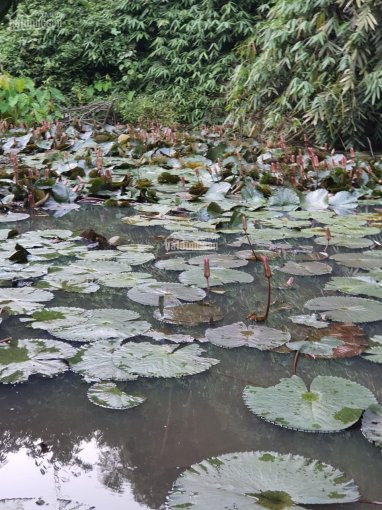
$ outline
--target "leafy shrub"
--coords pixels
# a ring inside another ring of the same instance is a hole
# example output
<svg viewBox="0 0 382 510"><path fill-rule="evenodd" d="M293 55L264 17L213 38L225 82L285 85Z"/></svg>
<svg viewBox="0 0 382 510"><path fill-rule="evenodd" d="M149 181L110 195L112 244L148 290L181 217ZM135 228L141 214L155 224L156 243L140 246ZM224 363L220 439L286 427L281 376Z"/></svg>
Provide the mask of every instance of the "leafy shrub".
<svg viewBox="0 0 382 510"><path fill-rule="evenodd" d="M47 3L37 0L19 1L16 18L12 21L28 19L31 29L23 31L0 30L0 60L8 70L14 74L31 76L35 80L52 84L67 93L73 89L74 95L92 84L93 80L100 81L108 74L114 85L113 92L118 95L134 91L142 104L156 101L165 107L166 103L176 104L177 116L184 121L200 121L212 116L221 117L224 103L223 89L236 63L233 46L251 34L254 28L253 17L256 2L248 0L105 0L101 3L97 0L51 0ZM44 29L37 28L42 19L45 23Z"/></svg>
<svg viewBox="0 0 382 510"><path fill-rule="evenodd" d="M256 32L241 47L242 62L238 67L234 76L230 93L231 120L262 118L266 130L283 130L289 134L305 132L322 144L327 141L336 144L365 146L368 136L379 144L382 139L382 12L380 0L275 0L261 8L267 16L256 26Z"/></svg>
<svg viewBox="0 0 382 510"><path fill-rule="evenodd" d="M65 99L58 90L52 87L35 87L34 81L29 78L23 77L15 78L7 74L0 74L0 119L4 120L12 125L16 125L21 123L29 125L37 124L44 120L50 120L60 116L60 105Z"/></svg>

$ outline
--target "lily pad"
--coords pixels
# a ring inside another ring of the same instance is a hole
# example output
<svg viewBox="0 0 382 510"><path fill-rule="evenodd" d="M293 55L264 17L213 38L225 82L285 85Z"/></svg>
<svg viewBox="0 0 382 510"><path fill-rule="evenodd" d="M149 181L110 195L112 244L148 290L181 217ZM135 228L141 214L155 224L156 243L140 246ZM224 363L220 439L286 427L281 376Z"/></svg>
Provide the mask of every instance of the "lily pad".
<svg viewBox="0 0 382 510"><path fill-rule="evenodd" d="M179 283L159 282L154 282L135 286L128 291L127 296L132 300L143 305L158 306L160 301L160 298L163 297L163 306L174 306L180 304L180 300L193 302L202 300L206 295L202 289L195 287L190 287Z"/></svg>
<svg viewBox="0 0 382 510"><path fill-rule="evenodd" d="M362 433L368 441L372 442L378 447L382 449L382 405L371 405L365 412L363 416L361 429Z"/></svg>
<svg viewBox="0 0 382 510"><path fill-rule="evenodd" d="M300 199L296 192L289 188L278 188L271 196L268 202L268 208L273 209L284 211L292 211L298 208L300 204Z"/></svg>
<svg viewBox="0 0 382 510"><path fill-rule="evenodd" d="M114 355L121 346L120 340L102 340L96 342L88 347L81 349L76 356L69 360L70 366L73 371L83 376L87 382L114 380L117 381L127 381L134 380L138 377L127 370L121 369L116 366L114 362Z"/></svg>
<svg viewBox="0 0 382 510"><path fill-rule="evenodd" d="M23 314L33 312L44 307L43 303L52 300L55 295L48 291L27 287L21 287L19 288L0 288L0 308L4 309L11 314Z"/></svg>
<svg viewBox="0 0 382 510"><path fill-rule="evenodd" d="M382 320L382 303L378 302L378 301L354 297L338 297L333 296L329 297L322 297L309 300L304 306L308 309L322 312L323 318L338 322L352 322L356 323L371 322Z"/></svg>
<svg viewBox="0 0 382 510"><path fill-rule="evenodd" d="M290 378L281 380L277 385L267 388L247 386L244 391L243 397L246 404L253 413L268 421L284 427L311 432L336 432L349 427L358 421L365 409L377 402L372 392L363 386L349 380L337 377L327 376L317 376L312 382L309 390L301 378L295 375Z"/></svg>
<svg viewBox="0 0 382 510"><path fill-rule="evenodd" d="M89 388L87 395L90 401L94 404L108 409L125 410L138 406L143 403L146 399L141 397L130 395L120 390L114 383L108 382L95 384Z"/></svg>
<svg viewBox="0 0 382 510"><path fill-rule="evenodd" d="M59 341L42 339L23 339L9 343L0 343L0 382L4 384L11 384L25 382L33 375L37 374L46 377L51 377L55 375L66 371L69 367L62 361L75 355L77 350L68 344Z"/></svg>
<svg viewBox="0 0 382 510"><path fill-rule="evenodd" d="M352 249L361 249L371 247L374 243L371 239L365 238L360 237L358 238L351 235L336 235L331 237L329 245L332 246L338 246L347 248ZM326 237L319 237L314 239L314 243L325 246L327 243Z"/></svg>
<svg viewBox="0 0 382 510"><path fill-rule="evenodd" d="M295 351L299 351L300 353L307 354L313 357L334 357L336 349L344 345L344 342L338 338L333 336L324 336L318 341L297 341L289 342L287 345L288 348Z"/></svg>
<svg viewBox="0 0 382 510"><path fill-rule="evenodd" d="M236 268L246 266L248 263L248 261L244 259L239 259L232 255L222 254L209 254L208 256L209 262L211 267L226 268ZM200 266L204 265L205 256L196 256L198 257L193 257L188 260L188 264Z"/></svg>
<svg viewBox="0 0 382 510"><path fill-rule="evenodd" d="M282 268L278 268L279 271L290 274L301 276L316 276L328 274L332 273L332 269L330 265L323 263L314 261L312 262L303 262L297 263L293 261L288 261Z"/></svg>
<svg viewBox="0 0 382 510"><path fill-rule="evenodd" d="M221 510L225 509L246 510L302 510L307 507L299 506L306 504L336 504L358 501L360 497L357 487L352 480L347 480L342 472L329 465L297 455L259 451L227 454L205 460L192 466L177 479L168 498L169 510Z"/></svg>
<svg viewBox="0 0 382 510"><path fill-rule="evenodd" d="M194 326L203 323L212 323L220 320L223 318L223 314L220 308L216 306L208 304L192 303L190 304L183 304L175 306L166 307L162 310L159 309L154 312L154 318L165 323L189 326Z"/></svg>
<svg viewBox="0 0 382 510"><path fill-rule="evenodd" d="M113 361L118 368L132 373L138 376L167 378L178 377L197 374L206 371L212 366L218 364L219 360L211 358L205 358L200 355L204 352L198 345L193 344L181 347L177 344L171 345L155 345L148 343L140 343L128 342L120 347L114 356Z"/></svg>
<svg viewBox="0 0 382 510"><path fill-rule="evenodd" d="M211 267L211 275L209 279L209 286L218 286L231 283L251 283L254 279L252 275L243 271L232 269L217 267ZM179 281L186 285L195 285L202 288L208 288L207 282L204 276L203 268L199 266L198 267L182 272L179 276Z"/></svg>
<svg viewBox="0 0 382 510"><path fill-rule="evenodd" d="M125 339L143 334L150 329L151 325L145 321L137 321L139 314L133 311L125 309L96 309L86 310L81 308L65 307L48 308L32 316L35 320L30 326L35 329L42 329L47 331L56 337L71 341L82 342L91 342L106 339Z"/></svg>
<svg viewBox="0 0 382 510"><path fill-rule="evenodd" d="M124 273L112 274L103 276L98 278L97 282L104 286L114 288L129 288L148 283L155 283L157 282L150 273L138 272L122 272Z"/></svg>
<svg viewBox="0 0 382 510"><path fill-rule="evenodd" d="M329 291L338 291L346 294L363 295L371 297L382 298L382 282L379 282L367 276L358 276L354 277L333 277L331 281L326 284L324 290Z"/></svg>
<svg viewBox="0 0 382 510"><path fill-rule="evenodd" d="M289 333L279 330L259 325L252 325L248 326L241 322L213 329L207 329L205 333L205 338L204 340L221 347L232 348L244 346L256 348L260 350L270 350L279 347L289 341L291 337Z"/></svg>
<svg viewBox="0 0 382 510"><path fill-rule="evenodd" d="M190 267L187 261L187 260L182 257L174 257L176 258L172 258L160 260L154 265L159 269L169 271L183 271L189 269Z"/></svg>
<svg viewBox="0 0 382 510"><path fill-rule="evenodd" d="M334 260L338 263L347 267L364 269L369 270L382 268L382 251L365 251L367 252L355 253L340 253L332 255L330 258Z"/></svg>
<svg viewBox="0 0 382 510"><path fill-rule="evenodd" d="M30 216L29 214L23 213L9 213L7 214L0 214L0 223L4 223L21 221L29 218Z"/></svg>

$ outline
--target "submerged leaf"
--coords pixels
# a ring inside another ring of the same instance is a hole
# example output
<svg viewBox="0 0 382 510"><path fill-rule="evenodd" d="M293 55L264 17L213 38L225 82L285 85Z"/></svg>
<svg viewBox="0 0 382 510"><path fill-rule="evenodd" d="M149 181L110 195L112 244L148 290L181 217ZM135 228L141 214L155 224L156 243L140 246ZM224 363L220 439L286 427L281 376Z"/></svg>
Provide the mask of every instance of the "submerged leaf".
<svg viewBox="0 0 382 510"><path fill-rule="evenodd" d="M131 395L121 391L114 383L106 382L95 384L89 388L87 395L90 401L94 404L108 409L125 410L135 407L143 403L147 399L140 397Z"/></svg>
<svg viewBox="0 0 382 510"><path fill-rule="evenodd" d="M277 385L267 388L247 386L244 391L243 397L246 404L253 413L272 423L289 428L311 432L336 432L349 427L358 421L364 410L377 402L373 394L367 388L352 381L338 377L324 376L317 376L312 382L309 390L301 378L295 375L288 379L282 379Z"/></svg>
<svg viewBox="0 0 382 510"><path fill-rule="evenodd" d="M189 326L194 326L203 323L212 323L220 320L223 318L223 314L220 308L216 306L208 304L193 303L191 304L183 304L175 306L166 307L162 310L159 309L154 312L154 318L165 323Z"/></svg>
<svg viewBox="0 0 382 510"><path fill-rule="evenodd" d="M371 405L365 412L363 416L361 429L363 434L367 440L373 443L378 447L382 449L382 405Z"/></svg>

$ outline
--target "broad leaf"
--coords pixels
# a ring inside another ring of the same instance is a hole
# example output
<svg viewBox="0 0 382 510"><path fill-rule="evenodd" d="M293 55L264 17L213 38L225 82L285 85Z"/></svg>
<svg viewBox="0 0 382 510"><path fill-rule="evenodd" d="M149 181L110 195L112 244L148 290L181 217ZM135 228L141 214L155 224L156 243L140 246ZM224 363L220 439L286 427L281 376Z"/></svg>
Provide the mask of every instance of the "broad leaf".
<svg viewBox="0 0 382 510"><path fill-rule="evenodd" d="M357 501L360 496L357 487L353 481L347 480L343 473L329 465L297 455L258 451L227 454L205 460L192 466L178 478L169 497L169 510L185 509L190 510L265 510L301 510L305 508L299 505L324 504L338 504Z"/></svg>
<svg viewBox="0 0 382 510"><path fill-rule="evenodd" d="M378 447L382 449L382 405L371 405L365 412L363 416L361 429L363 434L367 440L373 443Z"/></svg>
<svg viewBox="0 0 382 510"><path fill-rule="evenodd" d="M180 304L180 300L193 302L203 300L206 294L202 289L195 287L191 287L178 283L158 282L139 285L134 287L128 291L127 296L132 300L141 304L153 306L158 306L160 302L160 298L163 299L163 306L172 306Z"/></svg>
<svg viewBox="0 0 382 510"><path fill-rule="evenodd" d="M278 268L279 271L290 274L294 275L303 276L315 276L329 274L332 272L331 266L327 264L319 262L303 262L297 263L293 261L288 261L282 268Z"/></svg>
<svg viewBox="0 0 382 510"><path fill-rule="evenodd" d="M304 306L308 309L323 312L322 314L323 318L338 322L347 322L362 323L378 321L382 319L382 303L372 300L354 297L336 297L322 297L309 300Z"/></svg>
<svg viewBox="0 0 382 510"><path fill-rule="evenodd" d="M32 312L43 308L43 303L52 300L55 296L50 292L30 287L21 287L19 288L0 288L0 308L1 308L11 314L23 314Z"/></svg>
<svg viewBox="0 0 382 510"><path fill-rule="evenodd" d="M218 286L231 283L251 283L254 279L252 275L243 271L232 269L217 267L211 267L211 275L209 279L209 286ZM208 288L207 282L204 276L203 268L199 266L196 268L182 272L179 276L179 281L186 285L195 285L202 288Z"/></svg>
<svg viewBox="0 0 382 510"><path fill-rule="evenodd" d="M336 432L349 427L358 421L364 410L377 402L373 394L367 388L352 381L338 377L324 376L317 376L312 382L309 390L301 378L296 375L288 379L282 379L277 385L266 388L247 386L244 391L243 397L246 404L253 413L272 423L289 428L311 432Z"/></svg>
<svg viewBox="0 0 382 510"><path fill-rule="evenodd" d="M244 346L256 348L260 350L270 350L279 347L289 341L291 337L289 333L279 330L260 325L250 325L248 326L241 322L213 329L207 329L205 333L205 338L204 340L221 347L232 348Z"/></svg>
<svg viewBox="0 0 382 510"><path fill-rule="evenodd" d="M159 309L154 312L153 317L161 322L178 325L193 326L203 323L212 323L221 320L223 317L223 313L219 307L209 304L191 303L193 304L184 304L175 306L165 307L163 310Z"/></svg>

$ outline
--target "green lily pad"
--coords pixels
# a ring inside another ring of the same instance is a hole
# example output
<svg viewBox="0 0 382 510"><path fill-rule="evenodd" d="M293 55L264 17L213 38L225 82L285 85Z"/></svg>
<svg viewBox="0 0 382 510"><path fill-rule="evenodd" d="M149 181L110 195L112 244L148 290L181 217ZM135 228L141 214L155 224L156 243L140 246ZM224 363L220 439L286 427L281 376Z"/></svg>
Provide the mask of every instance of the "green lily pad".
<svg viewBox="0 0 382 510"><path fill-rule="evenodd" d="M362 433L367 440L373 443L378 447L382 449L382 405L371 405L365 412L363 416L361 429Z"/></svg>
<svg viewBox="0 0 382 510"><path fill-rule="evenodd" d="M354 297L341 297L331 296L329 297L322 297L309 300L304 306L308 309L323 312L322 315L324 319L326 319L338 322L352 322L356 323L371 322L382 320L382 303L378 302L378 301Z"/></svg>
<svg viewBox="0 0 382 510"><path fill-rule="evenodd" d="M360 497L357 487L352 480L347 480L342 472L329 465L297 455L258 451L250 452L231 453L204 460L198 464L194 464L177 479L168 498L168 506L170 510L221 510L225 509L246 510L302 510L307 507L299 505L324 504L337 504L358 501Z"/></svg>
<svg viewBox="0 0 382 510"><path fill-rule="evenodd" d="M182 257L174 257L176 258L172 258L160 260L154 265L159 269L169 271L182 271L186 270L191 268L190 267L187 261L187 260Z"/></svg>
<svg viewBox="0 0 382 510"><path fill-rule="evenodd" d="M143 403L146 399L142 397L134 396L121 391L114 383L108 382L104 382L95 384L89 388L87 395L90 401L94 404L108 409L125 410L138 406Z"/></svg>
<svg viewBox="0 0 382 510"><path fill-rule="evenodd" d="M42 339L22 339L9 344L5 343L0 343L0 383L7 384L26 382L30 376L37 374L46 377L51 377L57 374L65 372L69 367L62 361L75 355L77 350L68 344L59 341Z"/></svg>
<svg viewBox="0 0 382 510"><path fill-rule="evenodd" d="M138 377L127 370L121 369L116 366L114 362L114 356L122 344L120 340L100 340L89 346L80 350L75 357L69 360L70 366L73 371L81 375L88 382L113 380L118 381L127 381L134 380Z"/></svg>
<svg viewBox="0 0 382 510"><path fill-rule="evenodd" d="M94 276L82 272L70 266L61 270L50 273L43 278L37 285L41 288L45 288L67 292L88 294L98 291L100 287L94 280Z"/></svg>
<svg viewBox="0 0 382 510"><path fill-rule="evenodd" d="M30 287L21 287L19 288L0 288L0 308L1 308L11 314L20 314L31 313L44 307L43 303L52 300L55 296L50 292Z"/></svg>
<svg viewBox="0 0 382 510"><path fill-rule="evenodd" d="M334 354L337 348L344 345L344 342L338 338L333 336L324 336L318 341L297 341L289 342L286 346L290 349L296 351L315 357L332 357Z"/></svg>
<svg viewBox="0 0 382 510"><path fill-rule="evenodd" d="M292 211L298 208L300 204L300 199L296 192L289 188L277 188L275 192L270 196L268 203L268 208L284 211Z"/></svg>
<svg viewBox="0 0 382 510"><path fill-rule="evenodd" d="M0 223L4 223L22 221L29 218L30 216L29 214L23 213L9 213L7 214L0 214Z"/></svg>
<svg viewBox="0 0 382 510"><path fill-rule="evenodd" d="M332 269L330 265L323 263L314 261L312 262L301 262L297 263L293 261L288 261L282 268L278 268L279 271L290 274L294 275L303 276L316 276L328 274L332 273Z"/></svg>
<svg viewBox="0 0 382 510"><path fill-rule="evenodd" d="M193 326L204 323L212 323L220 320L223 318L223 314L220 308L214 305L199 303L192 303L190 304L183 304L175 306L166 307L162 310L159 309L154 312L154 318L161 322L180 325Z"/></svg>
<svg viewBox="0 0 382 510"><path fill-rule="evenodd" d="M361 276L349 277L333 277L331 281L326 284L324 290L329 291L338 291L346 294L363 295L371 297L382 298L382 283L378 282L367 276L359 275Z"/></svg>
<svg viewBox="0 0 382 510"><path fill-rule="evenodd" d="M157 282L150 273L132 272L125 272L127 273L112 274L99 277L97 281L102 285L107 287L116 288L129 288L148 283L155 283Z"/></svg>
<svg viewBox="0 0 382 510"><path fill-rule="evenodd" d="M137 321L139 314L130 310L124 309L94 309L86 310L81 308L67 307L46 308L42 313L33 314L31 327L35 329L42 329L47 331L56 337L71 341L82 342L91 342L106 339L125 339L143 334L150 329L151 325L145 321Z"/></svg>
<svg viewBox="0 0 382 510"><path fill-rule="evenodd" d="M117 368L130 372L138 376L147 377L171 378L197 374L206 371L212 366L218 364L219 360L211 358L205 358L200 355L205 351L195 344L187 345L181 348L178 344L170 345L155 345L148 343L140 343L128 342L120 347L114 356L113 361Z"/></svg>
<svg viewBox="0 0 382 510"><path fill-rule="evenodd" d="M220 254L209 254L208 257L211 268L213 267L224 268L236 268L245 266L248 264L248 260L236 258L234 255ZM204 265L205 256L197 256L189 259L188 264L200 266Z"/></svg>
<svg viewBox="0 0 382 510"><path fill-rule="evenodd" d="M27 280L40 277L46 275L48 272L48 265L33 264L15 264L5 265L3 261L0 270L0 280L5 281L9 281L14 279L18 281Z"/></svg>
<svg viewBox="0 0 382 510"><path fill-rule="evenodd" d="M248 326L241 322L213 329L206 329L204 340L221 347L232 348L244 346L256 348L260 350L270 350L279 347L289 341L291 337L289 333L279 330L260 325L252 325Z"/></svg>
<svg viewBox="0 0 382 510"><path fill-rule="evenodd" d="M371 239L365 238L360 237L358 238L351 235L336 235L331 237L329 245L332 246L336 246L343 247L351 249L361 249L371 247L374 243ZM327 242L326 237L318 237L314 239L314 243L321 245L326 246Z"/></svg>
<svg viewBox="0 0 382 510"><path fill-rule="evenodd" d="M202 289L195 287L189 287L180 283L158 282L154 282L135 286L128 291L127 295L131 300L144 305L155 306L159 306L161 297L163 300L163 306L174 306L180 304L180 300L193 302L202 300L206 295Z"/></svg>
<svg viewBox="0 0 382 510"><path fill-rule="evenodd" d="M347 267L364 269L369 270L382 268L382 251L376 251L369 251L358 253L340 253L332 255L330 258L334 260L338 263Z"/></svg>
<svg viewBox="0 0 382 510"><path fill-rule="evenodd" d="M253 413L265 420L284 427L311 432L336 432L349 427L358 421L365 409L377 402L373 394L367 388L352 381L338 377L324 376L317 376L312 382L309 390L301 378L295 375L290 378L281 380L277 385L267 388L247 386L244 391L243 397L246 404Z"/></svg>
<svg viewBox="0 0 382 510"><path fill-rule="evenodd" d="M251 283L254 279L252 275L243 271L232 269L217 267L211 267L211 275L209 279L209 286L218 286L231 283ZM186 285L195 285L202 288L207 288L208 286L204 274L203 267L199 266L198 267L182 272L179 276L179 281Z"/></svg>

